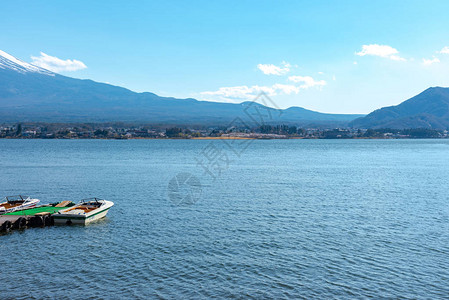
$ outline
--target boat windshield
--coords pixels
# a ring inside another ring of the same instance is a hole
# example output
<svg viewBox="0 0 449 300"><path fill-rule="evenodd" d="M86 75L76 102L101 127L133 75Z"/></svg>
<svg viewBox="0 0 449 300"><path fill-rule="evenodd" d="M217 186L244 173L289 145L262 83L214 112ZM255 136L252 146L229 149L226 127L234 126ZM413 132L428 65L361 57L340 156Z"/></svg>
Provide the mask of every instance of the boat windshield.
<svg viewBox="0 0 449 300"><path fill-rule="evenodd" d="M80 204L85 205L93 205L98 206L102 205L104 200L99 198L87 198L89 199L85 199L81 200Z"/></svg>
<svg viewBox="0 0 449 300"><path fill-rule="evenodd" d="M20 195L17 195L13 196L9 196L5 197L6 201L9 203L14 203L23 202L29 199L31 197Z"/></svg>

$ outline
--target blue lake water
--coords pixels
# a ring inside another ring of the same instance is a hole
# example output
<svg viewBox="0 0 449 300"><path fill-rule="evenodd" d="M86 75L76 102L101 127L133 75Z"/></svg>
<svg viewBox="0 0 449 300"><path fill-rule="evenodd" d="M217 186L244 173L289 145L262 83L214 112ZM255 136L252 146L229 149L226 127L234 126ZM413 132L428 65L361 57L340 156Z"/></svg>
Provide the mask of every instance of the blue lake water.
<svg viewBox="0 0 449 300"><path fill-rule="evenodd" d="M85 227L69 226L30 229L0 236L0 274L2 278L1 299L30 297L63 299L112 298L305 298L309 299L338 298L448 298L449 291L449 140L265 140L228 142L203 140L0 140L0 195L25 194L39 198L44 203L98 196L115 202L106 219Z"/></svg>

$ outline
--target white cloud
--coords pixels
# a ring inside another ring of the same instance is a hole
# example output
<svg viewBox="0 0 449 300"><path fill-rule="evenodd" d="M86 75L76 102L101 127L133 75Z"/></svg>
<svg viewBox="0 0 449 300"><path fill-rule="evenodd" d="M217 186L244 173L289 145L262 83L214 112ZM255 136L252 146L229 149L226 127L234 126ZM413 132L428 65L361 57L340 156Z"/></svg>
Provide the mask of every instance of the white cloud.
<svg viewBox="0 0 449 300"><path fill-rule="evenodd" d="M298 94L301 88L297 86L293 85L283 84L275 84L271 87L276 91L278 91L285 94L289 95L293 93L296 94Z"/></svg>
<svg viewBox="0 0 449 300"><path fill-rule="evenodd" d="M423 65L427 66L431 65L435 63L439 63L441 61L438 58L434 57L431 59L425 59L424 57L422 61Z"/></svg>
<svg viewBox="0 0 449 300"><path fill-rule="evenodd" d="M76 60L69 60L71 59L63 60L53 56L48 55L40 51L40 56L36 57L31 55L32 64L54 72L60 72L75 71L87 68L87 66L83 62Z"/></svg>
<svg viewBox="0 0 449 300"><path fill-rule="evenodd" d="M362 46L362 50L359 52L354 53L359 56L367 56L365 55L377 56L385 58L388 58L392 60L401 61L406 61L406 59L399 56L399 51L391 46L385 45L372 44L370 45L364 45Z"/></svg>
<svg viewBox="0 0 449 300"><path fill-rule="evenodd" d="M320 87L326 85L326 81L322 80L316 80L309 76L290 76L289 75L288 80L296 83L302 83L299 87L302 89L306 89L312 87Z"/></svg>
<svg viewBox="0 0 449 300"><path fill-rule="evenodd" d="M391 60L400 61L406 61L406 59L402 57L395 55L393 55L389 57Z"/></svg>
<svg viewBox="0 0 449 300"><path fill-rule="evenodd" d="M449 46L445 46L440 52L439 50L439 53L444 54L449 54Z"/></svg>
<svg viewBox="0 0 449 300"><path fill-rule="evenodd" d="M215 91L209 91L201 92L202 95L211 96L217 96L221 99L242 100L247 100L253 98L261 92L265 92L267 94L271 96L275 95L275 90L271 87L263 86L259 86L255 85L250 87L246 86L222 87Z"/></svg>
<svg viewBox="0 0 449 300"><path fill-rule="evenodd" d="M298 94L302 90L313 87L317 87L321 88L322 86L326 85L326 81L322 80L318 81L309 76L290 76L288 80L298 83L303 83L299 85L277 83L270 86L260 86L256 85L252 86L246 86L222 87L215 91L207 91L199 93L204 96L210 96L217 99L226 101L237 102L254 99L260 92L265 92L269 96L283 95Z"/></svg>
<svg viewBox="0 0 449 300"><path fill-rule="evenodd" d="M265 75L276 75L278 76L283 75L289 72L291 67L291 65L290 64L286 62L282 62L280 67L272 64L259 64L257 65L258 69L262 71Z"/></svg>

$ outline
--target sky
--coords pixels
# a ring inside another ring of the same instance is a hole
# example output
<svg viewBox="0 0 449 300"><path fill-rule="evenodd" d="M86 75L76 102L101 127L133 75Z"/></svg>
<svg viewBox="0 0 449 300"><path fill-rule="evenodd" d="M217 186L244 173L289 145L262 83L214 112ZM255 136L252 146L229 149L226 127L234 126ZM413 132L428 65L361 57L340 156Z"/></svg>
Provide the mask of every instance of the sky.
<svg viewBox="0 0 449 300"><path fill-rule="evenodd" d="M138 92L152 92L162 96L237 103L254 99L262 90L281 108L296 106L328 113L367 113L384 106L396 105L432 86L449 86L449 1L360 1L137 1L24 1L3 1L0 13L0 49L18 58L70 77L85 78L125 87Z"/></svg>

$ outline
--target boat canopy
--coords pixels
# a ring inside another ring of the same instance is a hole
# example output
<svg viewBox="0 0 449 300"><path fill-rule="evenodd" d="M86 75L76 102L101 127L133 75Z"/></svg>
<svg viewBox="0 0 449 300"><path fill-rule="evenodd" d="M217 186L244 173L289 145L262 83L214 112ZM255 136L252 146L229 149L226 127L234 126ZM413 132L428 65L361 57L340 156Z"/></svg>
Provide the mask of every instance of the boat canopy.
<svg viewBox="0 0 449 300"><path fill-rule="evenodd" d="M22 203L30 200L30 197L28 196L19 195L15 195L13 196L6 196L4 199L9 203Z"/></svg>
<svg viewBox="0 0 449 300"><path fill-rule="evenodd" d="M80 204L95 204L100 205L98 204L103 204L105 200L100 198L93 197L93 198L82 199L80 202Z"/></svg>

